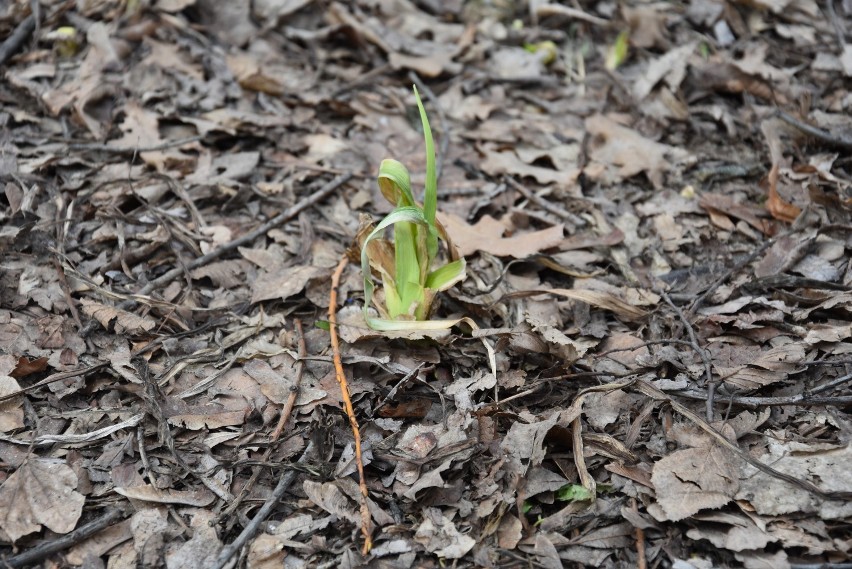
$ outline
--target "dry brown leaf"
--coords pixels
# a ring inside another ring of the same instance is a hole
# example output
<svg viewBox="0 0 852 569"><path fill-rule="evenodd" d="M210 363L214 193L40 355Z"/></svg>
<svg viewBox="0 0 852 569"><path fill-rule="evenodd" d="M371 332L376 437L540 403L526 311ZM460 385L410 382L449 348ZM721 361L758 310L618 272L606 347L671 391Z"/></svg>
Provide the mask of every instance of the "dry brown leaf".
<svg viewBox="0 0 852 569"><path fill-rule="evenodd" d="M252 293L252 303L275 299L285 300L302 291L310 279L330 275L330 270L310 265L299 265L301 266L283 268L273 273L260 273L256 281L251 283Z"/></svg>
<svg viewBox="0 0 852 569"><path fill-rule="evenodd" d="M14 541L25 535L38 531L44 526L57 533L64 534L74 529L81 514L86 497L75 491L78 483L77 476L70 467L63 462L53 459L30 458L8 477L0 488L0 528Z"/></svg>
<svg viewBox="0 0 852 569"><path fill-rule="evenodd" d="M404 497L412 501L417 501L418 493L427 488L441 488L445 487L446 483L442 475L446 471L450 468L453 459L447 459L437 466L418 475L419 477L403 494Z"/></svg>
<svg viewBox="0 0 852 569"><path fill-rule="evenodd" d="M106 330L110 330L113 325L115 333L121 335L126 334L137 335L149 332L156 326L156 322L150 319L138 316L130 312L106 305L85 298L80 300L84 313L98 321Z"/></svg>
<svg viewBox="0 0 852 569"><path fill-rule="evenodd" d="M699 515L694 518L703 522L712 522L708 524L702 524L687 531L687 536L696 540L705 539L709 541L715 546L733 551L756 550L762 550L767 544L778 540L757 526L753 521L744 515L737 515L727 514L718 518L712 515L707 516Z"/></svg>
<svg viewBox="0 0 852 569"><path fill-rule="evenodd" d="M482 170L494 176L499 176L505 174L514 175L522 177L531 177L541 184L556 184L561 187L575 187L580 172L577 168L566 171L562 171L528 164L519 158L515 151L496 151L484 150L485 159L478 165Z"/></svg>
<svg viewBox="0 0 852 569"><path fill-rule="evenodd" d="M216 516L212 510L195 509L191 521L192 537L178 546L172 548L166 552L165 562L168 569L192 569L214 567L217 556L222 548L222 543L218 538L215 523Z"/></svg>
<svg viewBox="0 0 852 569"><path fill-rule="evenodd" d="M651 48L655 47L665 49L670 46L666 38L666 22L669 16L666 12L667 5L656 3L651 4L641 4L634 6L622 5L622 15L630 27L630 44L638 48ZM667 51L671 53L678 49Z"/></svg>
<svg viewBox="0 0 852 569"><path fill-rule="evenodd" d="M177 13L190 6L194 5L197 0L156 0L156 8L165 12L172 13Z"/></svg>
<svg viewBox="0 0 852 569"><path fill-rule="evenodd" d="M765 234L770 234L774 232L770 221L761 219L760 216L766 217L760 208L746 204L738 203L733 197L720 194L704 193L699 199L700 206L710 211L720 212L744 221Z"/></svg>
<svg viewBox="0 0 852 569"><path fill-rule="evenodd" d="M698 44L693 42L671 50L649 63L644 75L633 84L633 95L637 101L641 101L647 97L658 83L662 81L672 89L676 91L685 77L688 60Z"/></svg>
<svg viewBox="0 0 852 569"><path fill-rule="evenodd" d="M448 559L459 559L468 553L476 544L476 540L460 533L453 522L442 513L440 509L430 507L423 510L424 519L418 528L413 539L420 544L429 552Z"/></svg>
<svg viewBox="0 0 852 569"><path fill-rule="evenodd" d="M83 564L88 556L100 557L118 545L132 538L130 526L130 520L125 520L110 526L86 540L76 545L69 550L65 556L66 561L72 565L78 566Z"/></svg>
<svg viewBox="0 0 852 569"><path fill-rule="evenodd" d="M739 389L751 390L786 379L790 373L796 372L805 358L805 348L800 342L790 342L768 350L761 350L757 356L750 358L748 364L733 369L713 363L715 368L725 383Z"/></svg>
<svg viewBox="0 0 852 569"><path fill-rule="evenodd" d="M20 398L14 398L0 403L0 433L5 433L24 427L24 412ZM4 374L0 374L0 396L16 393L20 392L20 386L14 378Z"/></svg>
<svg viewBox="0 0 852 569"><path fill-rule="evenodd" d="M547 533L543 532L537 532L534 541L534 551L538 565L546 569L562 569L564 566L557 549Z"/></svg>
<svg viewBox="0 0 852 569"><path fill-rule="evenodd" d="M22 405L22 401L20 396L0 403L0 433L4 433L24 427L24 413ZM20 386L16 380L9 375L13 372L17 365L17 358L11 355L0 355L0 396L8 395L20 391Z"/></svg>
<svg viewBox="0 0 852 569"><path fill-rule="evenodd" d="M330 514L354 524L360 524L361 518L356 506L350 502L346 496L334 482L321 483L310 480L305 480L303 484L303 489L305 493L312 502Z"/></svg>
<svg viewBox="0 0 852 569"><path fill-rule="evenodd" d="M744 569L790 569L791 565L788 560L787 554L783 549L775 552L768 552L751 550L735 553L735 558L743 563Z"/></svg>
<svg viewBox="0 0 852 569"><path fill-rule="evenodd" d="M246 261L240 260L226 260L208 264L190 271L193 279L200 279L206 277L211 279L215 286L228 289L237 287L253 281L250 266Z"/></svg>
<svg viewBox="0 0 852 569"><path fill-rule="evenodd" d="M543 294L553 294L566 298L583 302L596 307L611 311L620 316L629 320L639 320L648 315L645 311L614 296L613 294L603 291L583 289L565 289L557 288L537 291L521 291L526 293Z"/></svg>
<svg viewBox="0 0 852 569"><path fill-rule="evenodd" d="M792 223L801 214L801 209L781 198L777 189L778 184L779 168L779 164L774 164L767 175L768 197L766 207L772 216L779 220Z"/></svg>
<svg viewBox="0 0 852 569"><path fill-rule="evenodd" d="M296 372L295 359L285 354L276 357L284 360L275 370L263 359L255 358L248 361L244 364L243 369L248 375L260 385L261 392L271 401L280 405L285 404L289 398L293 388L296 384ZM304 380L299 388L295 406L302 406L322 399L329 394L325 391L317 388L310 384L312 379L310 377Z"/></svg>
<svg viewBox="0 0 852 569"><path fill-rule="evenodd" d="M264 73L262 66L252 55L245 53L227 55L226 59L227 65L236 78L242 88L249 90L259 92L275 96L280 96L285 91L282 83L275 78Z"/></svg>
<svg viewBox="0 0 852 569"><path fill-rule="evenodd" d="M226 154L218 154L214 157L211 152L203 151L200 156L193 172L185 178L188 183L213 185L217 184L232 187L238 181L251 176L255 172L260 159L260 153L255 151L241 152Z"/></svg>
<svg viewBox="0 0 852 569"><path fill-rule="evenodd" d="M852 492L852 450L848 445L810 444L792 441L786 442L782 432L769 432L766 437L767 449L764 455L756 458L765 464L770 464L775 469L799 479L815 483L825 492ZM816 512L823 520L843 519L852 516L852 502L847 501L825 500L799 487L781 482L746 463L741 463L740 487L735 499L749 502L758 514L775 516L793 513L811 514Z"/></svg>
<svg viewBox="0 0 852 569"><path fill-rule="evenodd" d="M732 499L739 488L737 472L738 466L736 459L730 451L712 443L708 448L693 448L676 451L656 462L653 469L652 480L656 493L658 503L665 515L660 520L678 521L686 518L703 509L721 508Z"/></svg>
<svg viewBox="0 0 852 569"><path fill-rule="evenodd" d="M128 553L128 558L125 562L125 567L150 566L150 567L162 565L162 551L165 546L165 539L169 526L167 519L168 514L165 508L144 507L147 504L141 504L141 508L130 519L133 537L132 548Z"/></svg>
<svg viewBox="0 0 852 569"><path fill-rule="evenodd" d="M523 527L521 521L515 516L511 514L506 514L502 519L497 531L498 543L499 547L510 550L515 549L522 536L522 531Z"/></svg>
<svg viewBox="0 0 852 569"><path fill-rule="evenodd" d="M585 125L590 137L589 154L591 162L585 169L586 175L609 184L617 182L644 172L657 190L663 187L663 176L671 167L670 159L676 162L686 162L691 156L686 150L653 141L603 115L594 115L586 119Z"/></svg>
<svg viewBox="0 0 852 569"><path fill-rule="evenodd" d="M544 439L550 431L559 421L560 413L556 412L546 419L528 424L518 421L513 423L500 445L503 449L514 462L518 471L523 474L530 468L541 464L545 457Z"/></svg>
<svg viewBox="0 0 852 569"><path fill-rule="evenodd" d="M452 214L439 214L440 220L444 225L458 249L460 255L465 256L472 254L477 251L483 251L498 256L507 256L517 258L523 258L547 249L558 246L562 242L564 235L564 226L560 224L543 230L506 237L503 236L507 229L501 222L488 215L483 216L475 225L470 225L462 219Z"/></svg>

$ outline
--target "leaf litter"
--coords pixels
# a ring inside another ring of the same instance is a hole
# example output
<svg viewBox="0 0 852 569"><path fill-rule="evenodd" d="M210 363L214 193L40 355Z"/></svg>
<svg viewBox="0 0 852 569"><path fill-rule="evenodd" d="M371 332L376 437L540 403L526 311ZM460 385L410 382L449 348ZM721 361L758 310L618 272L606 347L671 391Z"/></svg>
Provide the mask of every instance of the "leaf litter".
<svg viewBox="0 0 852 569"><path fill-rule="evenodd" d="M852 316L850 249L850 182L849 3L787 1L669 4L380 0L330 3L270 0L225 7L205 0L159 0L150 4L41 2L10 2L2 7L0 150L0 559L9 566L330 567L564 567L833 567L849 563ZM362 279L350 265L338 289L342 361L361 432L373 550L363 556L354 444L333 369L326 318L331 270L355 243L361 215L389 212L374 178L382 160L391 156L410 166L413 187L422 187L426 171L411 83L416 83L433 124L440 170L438 215L467 263L466 279L438 296L435 318L473 321L436 334L384 336L366 328Z"/></svg>

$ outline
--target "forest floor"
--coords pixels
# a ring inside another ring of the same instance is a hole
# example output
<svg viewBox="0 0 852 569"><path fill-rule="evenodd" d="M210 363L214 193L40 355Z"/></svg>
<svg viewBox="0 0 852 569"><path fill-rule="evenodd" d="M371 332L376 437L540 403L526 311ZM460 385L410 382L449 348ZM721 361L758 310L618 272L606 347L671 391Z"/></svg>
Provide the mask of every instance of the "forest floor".
<svg viewBox="0 0 852 569"><path fill-rule="evenodd" d="M852 17L851 0L693 0L689 2L493 0L15 1L0 1L0 350L0 565L7 567L367 567L841 568L852 563L852 265ZM419 197L427 164L413 84L422 92L438 147L438 216L467 262L467 278L438 296L433 317L471 319L441 333L382 336L363 325L364 282L358 262L345 266L338 289L342 361L362 437L366 500L360 495L354 441L333 366L328 314L333 273L343 255L355 253L363 215L378 220L391 210L375 182L381 160L393 157L409 167ZM373 547L365 553L364 510Z"/></svg>

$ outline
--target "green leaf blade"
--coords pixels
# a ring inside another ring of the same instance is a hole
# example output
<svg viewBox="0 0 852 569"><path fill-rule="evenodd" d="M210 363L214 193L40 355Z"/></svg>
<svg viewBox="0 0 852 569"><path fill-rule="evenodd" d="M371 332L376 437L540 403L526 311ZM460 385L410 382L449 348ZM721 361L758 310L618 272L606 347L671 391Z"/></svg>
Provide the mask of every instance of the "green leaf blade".
<svg viewBox="0 0 852 569"><path fill-rule="evenodd" d="M433 289L437 291L443 291L447 290L466 277L466 263L464 257L453 262L448 263L431 272L427 277L425 284L426 288Z"/></svg>
<svg viewBox="0 0 852 569"><path fill-rule="evenodd" d="M414 91L419 111L423 129L426 149L426 179L423 211L430 230L427 236L427 249L431 260L437 256L437 233L432 231L435 225L437 206L437 175L434 143L428 118L419 93L415 84Z"/></svg>
<svg viewBox="0 0 852 569"><path fill-rule="evenodd" d="M392 204L399 207L412 207L416 205L411 188L410 175L408 170L403 164L396 160L392 159L384 159L381 164L379 169L378 182L380 190L384 197Z"/></svg>

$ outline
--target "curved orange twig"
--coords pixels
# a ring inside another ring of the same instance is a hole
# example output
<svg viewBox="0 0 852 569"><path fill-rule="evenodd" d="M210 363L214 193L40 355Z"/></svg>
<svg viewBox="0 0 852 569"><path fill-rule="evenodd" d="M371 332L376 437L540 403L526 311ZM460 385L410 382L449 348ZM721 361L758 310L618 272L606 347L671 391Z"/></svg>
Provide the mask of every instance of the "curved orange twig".
<svg viewBox="0 0 852 569"><path fill-rule="evenodd" d="M335 270L332 276L328 317L334 366L337 380L340 386L344 407L354 436L355 448L355 456L359 477L359 484L361 495L360 507L361 523L361 530L365 540L361 551L365 555L369 552L372 546L371 534L372 530L369 510L367 504L368 490L366 485L362 455L360 431L352 403L348 385L342 365L337 330L336 308L337 304L337 291L342 273L348 263L348 258L344 255Z"/></svg>

